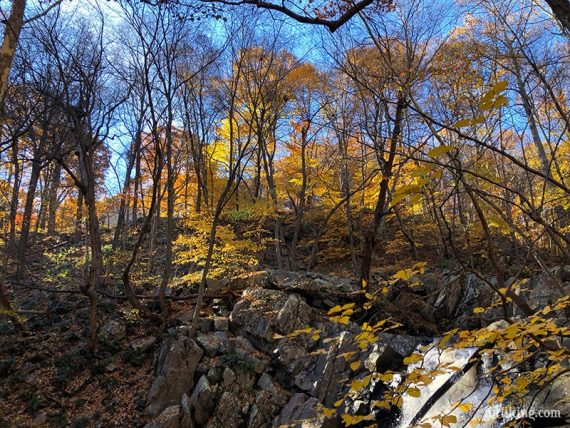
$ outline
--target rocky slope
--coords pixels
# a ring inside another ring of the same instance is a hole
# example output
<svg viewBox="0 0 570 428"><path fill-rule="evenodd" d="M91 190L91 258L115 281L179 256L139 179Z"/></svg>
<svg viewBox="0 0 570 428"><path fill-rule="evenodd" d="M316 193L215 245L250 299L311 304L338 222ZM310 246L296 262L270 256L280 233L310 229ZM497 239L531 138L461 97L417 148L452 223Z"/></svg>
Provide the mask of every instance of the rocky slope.
<svg viewBox="0 0 570 428"><path fill-rule="evenodd" d="M163 343L156 359L155 375L147 397L146 413L154 418L146 428L231 427L328 427L343 426L340 417L323 418L322 407L332 408L335 402L342 413L365 414L370 412L369 402L382 395L382 384L374 384L362 395L345 397L348 391L347 380L369 372L381 373L387 370L406 371L403 360L420 346L435 340L427 336L381 333L378 342L360 354L360 367L352 371L343 355L355 351L354 337L361 331L352 321L346 325L331 321L325 313L330 307L359 299L357 283L316 274L268 271L249 274L234 279L226 286L242 295L232 308L220 301L215 303L216 315L201 320L201 330L195 339L188 338L189 318L183 319L174 336ZM450 275L449 286L440 286L436 292L431 292L424 307L412 309L413 314L432 324L443 323L455 316L458 324L468 322L459 315L472 313L473 307L488 304L492 298L481 283L471 276L456 278ZM434 388L418 401L405 403L404 409L411 414L401 415L394 411L380 411L374 416L381 426L398 426L402 420L409 420L438 388ZM467 375L461 390L450 393L478 396L488 385L477 381L471 386ZM561 382L549 390L551 397L563 397L569 393L568 377L562 377ZM455 355L451 358L466 364L470 355ZM533 300L539 305L555 297L543 291L543 301ZM538 404L546 406L551 404L545 397L539 398ZM479 375L476 366L470 373L471 377Z"/></svg>

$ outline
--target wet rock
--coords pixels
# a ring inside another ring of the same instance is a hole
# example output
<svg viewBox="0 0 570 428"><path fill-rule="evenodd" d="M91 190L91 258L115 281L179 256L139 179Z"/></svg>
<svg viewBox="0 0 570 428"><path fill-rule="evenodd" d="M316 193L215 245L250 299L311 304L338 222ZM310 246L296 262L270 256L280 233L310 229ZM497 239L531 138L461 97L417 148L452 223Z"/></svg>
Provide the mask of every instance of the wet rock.
<svg viewBox="0 0 570 428"><path fill-rule="evenodd" d="M177 404L183 393L191 389L194 384L194 374L197 366L203 354L202 350L192 339L183 336L175 340L171 339L166 341L159 352L156 376L153 382L148 395L146 412L151 415L156 415L169 405Z"/></svg>
<svg viewBox="0 0 570 428"><path fill-rule="evenodd" d="M205 355L209 357L213 357L219 354L224 352L228 341L228 337L226 332L222 331L216 331L209 333L205 334L201 334L197 336L196 341L204 351Z"/></svg>
<svg viewBox="0 0 570 428"><path fill-rule="evenodd" d="M160 413L160 415L151 422L145 425L145 428L180 428L180 421L181 405L174 405L169 407Z"/></svg>
<svg viewBox="0 0 570 428"><path fill-rule="evenodd" d="M488 306L492 303L494 296L494 292L490 286L475 275L471 273L463 273L465 274L452 275L443 280L443 285L435 295L435 299L428 300L428 304L433 307L433 311L435 319L442 323L444 328L459 326L462 328L475 328L480 326L478 321L472 319L473 311L474 307L484 307ZM488 281L495 282L496 278L492 278Z"/></svg>
<svg viewBox="0 0 570 428"><path fill-rule="evenodd" d="M546 409L559 411L562 416L570 417L570 374L566 374L561 376L556 379L534 398L534 394L530 394L529 400L534 400L534 409L539 410L544 410Z"/></svg>
<svg viewBox="0 0 570 428"><path fill-rule="evenodd" d="M199 425L204 425L208 420L215 405L214 398L214 392L211 387L206 376L202 376L197 383L189 399L190 407L194 420Z"/></svg>
<svg viewBox="0 0 570 428"><path fill-rule="evenodd" d="M379 333L378 335L379 341L382 345L387 346L393 351L401 357L406 357L412 353L419 345L429 342L430 338L425 338L413 336L403 335L399 335L388 333Z"/></svg>

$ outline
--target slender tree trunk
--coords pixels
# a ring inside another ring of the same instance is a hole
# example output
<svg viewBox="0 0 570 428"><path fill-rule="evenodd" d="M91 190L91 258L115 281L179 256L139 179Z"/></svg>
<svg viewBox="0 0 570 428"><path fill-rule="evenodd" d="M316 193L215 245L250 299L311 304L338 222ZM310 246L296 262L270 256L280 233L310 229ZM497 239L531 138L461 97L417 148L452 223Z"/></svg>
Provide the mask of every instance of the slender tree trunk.
<svg viewBox="0 0 570 428"><path fill-rule="evenodd" d="M339 133L339 147L341 158L341 185L342 191L346 200L345 211L349 241L349 247L353 270L357 270L357 265L356 252L354 242L354 229L352 217L352 212L350 196L350 179L348 167L348 151L347 142L343 134Z"/></svg>
<svg viewBox="0 0 570 428"><path fill-rule="evenodd" d="M26 199L18 248L18 276L21 276L26 263L26 250L27 250L30 233L31 223L36 190L41 170L41 165L39 160L32 160L32 167L30 175L30 180L26 197Z"/></svg>
<svg viewBox="0 0 570 428"><path fill-rule="evenodd" d="M156 185L158 189L157 202L156 206L154 208L155 212L152 225L150 237L149 249L149 253L148 272L150 273L154 268L154 256L156 240L158 230L160 223L161 211L162 195L162 191L160 181Z"/></svg>
<svg viewBox="0 0 570 428"><path fill-rule="evenodd" d="M299 203L297 208L293 238L291 244L291 248L289 256L291 270L296 270L297 266L296 253L298 241L304 215L305 208L306 192L308 180L307 164L306 159L307 135L309 124L307 127L302 129L301 134L301 167L302 181L299 196Z"/></svg>
<svg viewBox="0 0 570 428"><path fill-rule="evenodd" d="M78 191L77 202L76 215L75 224L75 228L73 240L74 243L77 244L81 241L83 225L83 205L84 197L82 191Z"/></svg>
<svg viewBox="0 0 570 428"><path fill-rule="evenodd" d="M8 85L8 80L12 65L20 34L24 21L24 16L26 5L26 0L13 0L10 15L6 21L2 45L0 52L0 102L2 101L6 92Z"/></svg>
<svg viewBox="0 0 570 428"><path fill-rule="evenodd" d="M48 171L44 171L43 180L40 180L41 189L40 196L40 207L35 228L35 235L37 235L40 230L45 230L47 222L47 211L48 195L49 187L48 183L51 172L49 169Z"/></svg>
<svg viewBox="0 0 570 428"><path fill-rule="evenodd" d="M406 101L401 91L398 95L398 101L396 107L395 121L390 140L390 145L387 159L384 163L382 170L382 178L380 184L379 193L374 213L373 219L365 233L363 241L363 248L360 272L360 277L361 283L369 283L373 254L376 247L376 236L383 220L387 213L388 191L396 152L401 135L403 118Z"/></svg>
<svg viewBox="0 0 570 428"><path fill-rule="evenodd" d="M174 215L175 193L174 185L175 175L173 163L172 148L173 143L172 132L172 119L173 115L170 109L169 114L169 119L166 129L166 149L167 183L167 214L166 237L166 244L164 265L164 269L161 284L159 290L159 301L161 309L162 323L164 329L168 315L168 306L166 300L166 292L170 279L172 267L172 260L173 256L172 245L174 229Z"/></svg>
<svg viewBox="0 0 570 428"><path fill-rule="evenodd" d="M58 191L60 186L61 178L61 166L59 163L55 163L50 181L50 185L48 199L49 199L48 206L48 212L47 229L48 235L54 235L56 231L56 217L58 205Z"/></svg>
<svg viewBox="0 0 570 428"><path fill-rule="evenodd" d="M12 188L11 205L10 203L9 223L10 227L9 236L9 248L11 253L15 255L16 245L16 220L19 203L19 196L21 180L21 169L18 157L18 141L15 141L12 147L12 163L14 167L14 180Z"/></svg>
<svg viewBox="0 0 570 428"><path fill-rule="evenodd" d="M518 90L520 95L531 133L532 139L537 152L541 167L541 171L545 177L552 177L552 170L551 165L541 140L535 113L534 114L532 101L528 93L522 77L522 73L520 67L516 54L509 44L513 62L513 69L517 83ZM557 218L555 222L559 224L561 229L568 225L568 212L560 205L556 205L553 210ZM551 189L555 188L550 181L546 181L546 185ZM570 231L565 235L570 239ZM570 244L567 249L570 250Z"/></svg>
<svg viewBox="0 0 570 428"><path fill-rule="evenodd" d="M131 185L131 174L133 169L140 145L141 133L139 130L136 136L133 150L129 156L122 190L118 215L114 234L112 247L115 249L119 247L121 243L125 225L125 217L129 208L127 203L128 201L128 196Z"/></svg>
<svg viewBox="0 0 570 428"><path fill-rule="evenodd" d="M89 314L89 328L88 347L92 352L96 352L97 314L97 289L101 281L101 276L103 272L103 263L101 237L99 227L99 221L97 213L95 188L96 180L93 168L94 164L93 144L81 140L88 140L85 135L80 136L79 151L79 158L81 182L81 186L80 191L84 192L85 202L87 210L87 220L89 236L89 243L91 254L91 261L86 280L82 291L88 297L90 305Z"/></svg>

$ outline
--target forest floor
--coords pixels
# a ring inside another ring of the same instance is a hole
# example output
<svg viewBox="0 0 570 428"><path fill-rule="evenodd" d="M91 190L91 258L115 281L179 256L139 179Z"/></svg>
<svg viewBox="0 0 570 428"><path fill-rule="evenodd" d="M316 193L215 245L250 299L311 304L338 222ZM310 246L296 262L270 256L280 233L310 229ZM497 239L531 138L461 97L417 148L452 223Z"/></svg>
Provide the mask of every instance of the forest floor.
<svg viewBox="0 0 570 428"><path fill-rule="evenodd" d="M122 345L101 333L98 339L98 351L95 357L91 356L84 345L87 332L88 300L79 290L81 272L75 268L83 256L81 248L65 245L50 255L43 252L41 246L31 251L28 260L28 269L22 279L8 278L5 284L12 292L12 299L26 318L27 331L16 331L5 317L0 318L0 426L6 428L59 426L90 427L96 419L100 427L144 425L143 410L152 369L153 357L158 341L158 333L134 315L123 301L101 298L98 307L101 326L121 314L122 325L116 335L125 336ZM173 305L173 312L189 310L182 302ZM44 247L49 247L50 242L43 242Z"/></svg>

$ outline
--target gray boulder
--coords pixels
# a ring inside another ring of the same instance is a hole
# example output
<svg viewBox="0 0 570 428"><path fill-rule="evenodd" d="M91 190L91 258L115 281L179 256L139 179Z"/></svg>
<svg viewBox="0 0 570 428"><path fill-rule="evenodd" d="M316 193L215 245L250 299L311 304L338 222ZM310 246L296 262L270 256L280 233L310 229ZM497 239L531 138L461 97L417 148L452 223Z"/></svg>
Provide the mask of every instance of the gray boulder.
<svg viewBox="0 0 570 428"><path fill-rule="evenodd" d="M189 399L191 413L195 422L201 426L207 422L215 405L214 396L214 392L211 387L206 376L202 376L198 381Z"/></svg>
<svg viewBox="0 0 570 428"><path fill-rule="evenodd" d="M269 280L269 284L276 289L289 292L295 292L304 295L309 295L312 297L317 297L324 300L333 298L336 296L345 296L360 290L360 288L356 282L348 279L324 275L312 272L294 272L273 270L275 271L270 271Z"/></svg>
<svg viewBox="0 0 570 428"><path fill-rule="evenodd" d="M206 356L213 357L219 354L224 352L227 344L228 338L227 333L223 331L216 331L205 334L201 334L197 336L196 341L204 351Z"/></svg>
<svg viewBox="0 0 570 428"><path fill-rule="evenodd" d="M166 408L165 410L160 413L160 415L151 422L145 425L145 428L181 428L180 419L181 408L180 405L175 405Z"/></svg>
<svg viewBox="0 0 570 428"><path fill-rule="evenodd" d="M194 374L197 366L203 355L202 349L190 338L183 336L175 340L171 339L164 343L158 355L158 363L155 377L152 384L148 395L146 412L150 415L157 415L168 406L178 404L183 393L190 390L194 385Z"/></svg>
<svg viewBox="0 0 570 428"><path fill-rule="evenodd" d="M279 428L284 426L288 427L317 428L324 426L324 418L320 416L317 410L319 403L317 399L302 393L296 393L291 398L287 404L282 410L279 415L274 421L271 428Z"/></svg>
<svg viewBox="0 0 570 428"><path fill-rule="evenodd" d="M110 320L102 327L102 335L106 340L115 341L119 341L123 339L126 335L126 329L125 324L117 320Z"/></svg>

